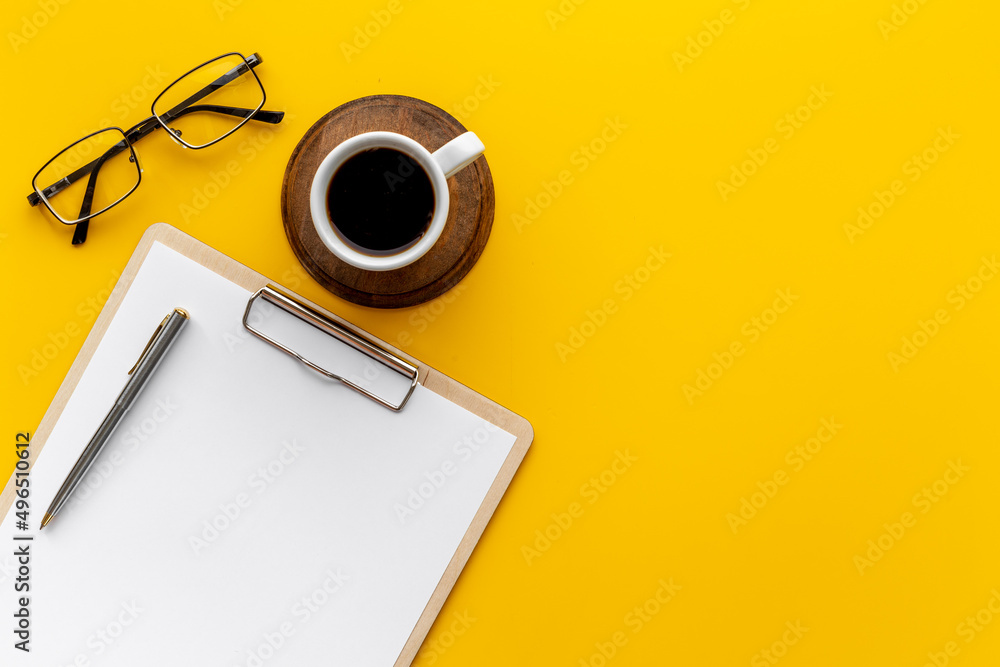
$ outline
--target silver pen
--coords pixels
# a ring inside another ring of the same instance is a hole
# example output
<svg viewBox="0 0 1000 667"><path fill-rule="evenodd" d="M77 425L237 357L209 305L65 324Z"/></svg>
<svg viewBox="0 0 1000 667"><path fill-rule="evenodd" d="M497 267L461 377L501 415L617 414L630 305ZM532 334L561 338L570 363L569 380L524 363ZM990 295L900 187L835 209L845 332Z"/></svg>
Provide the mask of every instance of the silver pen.
<svg viewBox="0 0 1000 667"><path fill-rule="evenodd" d="M129 378L109 412L93 436L60 488L45 514L41 524L42 529L53 519L85 476L116 429L143 389L189 319L189 314L180 308L176 308L167 315L154 332L135 365L128 373Z"/></svg>

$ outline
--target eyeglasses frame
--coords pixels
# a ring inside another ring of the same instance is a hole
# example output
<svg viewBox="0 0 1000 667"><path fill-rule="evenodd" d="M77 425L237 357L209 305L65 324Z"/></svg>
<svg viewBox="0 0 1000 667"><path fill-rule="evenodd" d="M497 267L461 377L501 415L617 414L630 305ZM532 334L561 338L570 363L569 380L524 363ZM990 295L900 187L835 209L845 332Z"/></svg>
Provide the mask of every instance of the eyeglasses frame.
<svg viewBox="0 0 1000 667"><path fill-rule="evenodd" d="M229 52L208 60L193 68L173 81L154 99L150 109L152 115L126 130L116 126L101 128L70 144L56 154L42 166L32 179L33 192L26 197L32 207L42 203L57 220L65 225L77 225L72 244L78 245L85 241L89 220L119 204L136 190L141 182L142 169L133 144L157 129L166 129L170 138L183 147L198 150L215 144L232 134L251 120L276 124L282 121L285 112L266 111L262 109L266 101L266 92L262 83L254 70L263 60L257 52L247 58L238 52ZM132 188L113 203L96 212L90 212L89 207L96 184L96 176L104 161L128 148L130 155L129 159L137 165L138 178ZM43 188L38 186L37 180L50 164L72 147L100 133L115 130L123 134L123 141L116 144L104 154L51 185ZM243 120L224 134L209 143L198 145L191 144L183 140L178 132L169 127L168 122L187 113L205 110L228 115L243 116ZM157 115L154 110L158 101L175 85L193 72L214 62L232 56L238 56L243 63L168 111ZM253 109L212 105L189 106L220 86L249 71L260 88L262 95L260 103ZM91 175L80 216L74 220L67 220L54 210L48 199L87 174ZM169 115L179 108L177 115Z"/></svg>

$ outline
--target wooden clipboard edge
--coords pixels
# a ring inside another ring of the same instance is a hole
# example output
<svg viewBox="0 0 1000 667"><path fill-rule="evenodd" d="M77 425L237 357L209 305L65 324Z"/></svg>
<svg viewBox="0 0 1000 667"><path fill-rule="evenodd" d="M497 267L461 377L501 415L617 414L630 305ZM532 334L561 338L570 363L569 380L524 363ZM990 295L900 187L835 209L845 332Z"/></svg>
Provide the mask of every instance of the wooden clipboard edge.
<svg viewBox="0 0 1000 667"><path fill-rule="evenodd" d="M302 298L306 303L358 334L370 339L391 352L408 360L420 369L421 385L514 435L516 440L467 531L450 561L396 661L393 667L404 667L412 662L511 481L533 440L533 429L526 419L321 307ZM268 284L278 284L217 250L165 223L157 223L150 226L141 238L51 403L34 433L28 461L32 467L118 310L141 265L155 242L159 242L253 293ZM0 522L5 518L15 499L15 475L12 474L0 496Z"/></svg>
<svg viewBox="0 0 1000 667"><path fill-rule="evenodd" d="M28 460L30 471L70 398L103 337L114 318L126 293L155 239L151 231L162 223L157 223L149 228L142 236L83 343L75 359L38 425L32 434ZM16 498L16 468L0 494L0 523L5 519ZM43 508L38 506L38 499L34 498L31 505L33 521L40 522Z"/></svg>
<svg viewBox="0 0 1000 667"><path fill-rule="evenodd" d="M534 434L533 429L527 420L434 369L429 369L427 378L423 382L424 386L509 432L516 437L515 442L439 582L393 667L407 667L411 664L484 531L533 441ZM473 402L480 403L481 412L469 406Z"/></svg>

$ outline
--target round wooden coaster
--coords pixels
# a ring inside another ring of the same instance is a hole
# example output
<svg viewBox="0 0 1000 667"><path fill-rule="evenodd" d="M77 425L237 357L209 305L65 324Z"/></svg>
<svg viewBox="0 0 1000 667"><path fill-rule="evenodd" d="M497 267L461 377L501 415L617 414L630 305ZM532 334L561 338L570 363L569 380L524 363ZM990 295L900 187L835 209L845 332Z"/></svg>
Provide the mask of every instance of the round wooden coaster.
<svg viewBox="0 0 1000 667"><path fill-rule="evenodd" d="M321 241L312 222L309 203L311 183L321 161L333 148L350 137L369 131L391 131L411 137L432 152L466 130L459 121L440 108L418 99L395 95L375 95L351 101L326 114L309 129L293 151L285 172L281 195L281 209L286 235L295 254L305 269L322 285L341 298L361 305L384 308L396 308L416 305L437 297L458 283L471 269L482 253L491 231L494 216L495 198L492 176L484 156L449 179L450 200L449 215L441 237L428 253L412 264L392 271L376 272L356 268L337 258Z"/></svg>

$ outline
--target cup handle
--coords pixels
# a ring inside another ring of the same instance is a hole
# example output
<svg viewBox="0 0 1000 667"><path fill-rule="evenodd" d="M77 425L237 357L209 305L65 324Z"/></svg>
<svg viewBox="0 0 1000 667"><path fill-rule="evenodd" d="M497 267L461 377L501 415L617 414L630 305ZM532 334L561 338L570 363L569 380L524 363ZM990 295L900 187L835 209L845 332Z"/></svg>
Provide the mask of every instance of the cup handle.
<svg viewBox="0 0 1000 667"><path fill-rule="evenodd" d="M481 140L472 132L465 132L447 143L432 154L433 158L444 173L446 180L473 162L484 153L485 147Z"/></svg>

